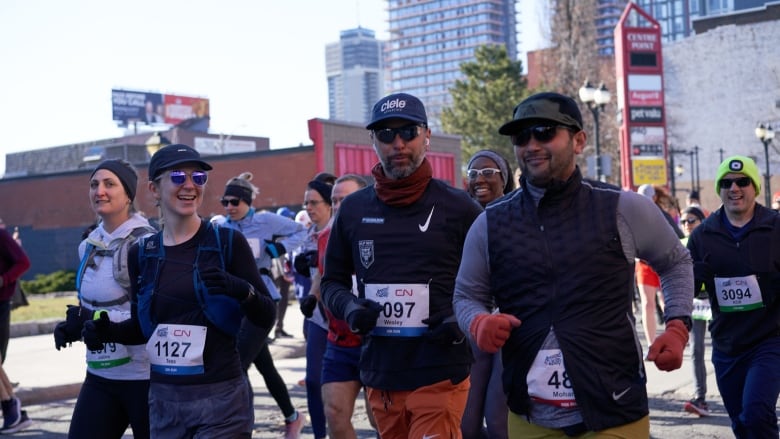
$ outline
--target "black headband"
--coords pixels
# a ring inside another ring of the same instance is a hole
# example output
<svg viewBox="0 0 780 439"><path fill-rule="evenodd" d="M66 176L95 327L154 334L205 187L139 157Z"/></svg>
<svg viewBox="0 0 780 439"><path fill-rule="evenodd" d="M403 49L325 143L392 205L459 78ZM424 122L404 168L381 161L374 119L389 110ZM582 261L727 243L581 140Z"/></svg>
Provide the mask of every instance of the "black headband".
<svg viewBox="0 0 780 439"><path fill-rule="evenodd" d="M233 184L225 186L224 196L227 195L234 196L246 202L250 207L252 204L252 198L253 192L250 188Z"/></svg>
<svg viewBox="0 0 780 439"><path fill-rule="evenodd" d="M323 199L329 206L332 205L331 195L332 191L332 185L316 180L311 180L307 186L311 189L317 191Z"/></svg>
<svg viewBox="0 0 780 439"><path fill-rule="evenodd" d="M98 170L103 169L109 170L117 176L125 190L126 194L132 203L136 194L137 184L137 174L131 169L120 161L118 160L106 160L97 165L97 166L90 177L90 180Z"/></svg>

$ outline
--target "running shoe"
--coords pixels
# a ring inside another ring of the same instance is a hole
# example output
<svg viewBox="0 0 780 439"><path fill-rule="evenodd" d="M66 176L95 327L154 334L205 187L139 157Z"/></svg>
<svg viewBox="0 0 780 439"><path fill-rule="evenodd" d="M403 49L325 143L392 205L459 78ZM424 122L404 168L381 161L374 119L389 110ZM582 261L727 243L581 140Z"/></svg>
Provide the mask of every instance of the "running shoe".
<svg viewBox="0 0 780 439"><path fill-rule="evenodd" d="M12 434L28 428L34 423L30 420L26 411L27 410L20 410L20 416L16 420L16 422L12 425L4 425L2 429L0 429L0 434Z"/></svg>
<svg viewBox="0 0 780 439"><path fill-rule="evenodd" d="M701 417L705 417L710 415L708 405L703 398L697 398L690 401L686 402L684 406L684 410L690 413L695 414Z"/></svg>
<svg viewBox="0 0 780 439"><path fill-rule="evenodd" d="M297 418L293 421L285 421L285 439L299 439L305 423L305 416L301 413L297 411Z"/></svg>

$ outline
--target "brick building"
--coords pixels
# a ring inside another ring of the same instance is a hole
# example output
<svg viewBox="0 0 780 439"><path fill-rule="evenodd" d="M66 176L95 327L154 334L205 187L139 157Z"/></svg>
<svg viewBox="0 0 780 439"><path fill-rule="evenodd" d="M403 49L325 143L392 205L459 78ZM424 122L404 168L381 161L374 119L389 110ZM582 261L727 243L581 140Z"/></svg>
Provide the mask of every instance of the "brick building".
<svg viewBox="0 0 780 439"><path fill-rule="evenodd" d="M7 155L11 173L0 181L0 216L9 227L18 226L32 264L24 279L63 269L75 270L78 266L77 247L83 231L96 220L88 199L88 180L94 167L100 159L125 158L134 163L139 173L139 186L135 206L152 219L158 216L152 197L146 189L148 158L145 142L150 138L146 135L94 142ZM308 122L309 136L314 142L310 145L269 151L267 138L231 137L231 140L254 141L260 147L248 152L203 155L215 168L210 173L203 204L199 213L205 217L225 213L219 202L227 179L246 171L254 173L253 183L261 190L253 206L259 209L275 210L283 205L299 211L306 184L317 172L326 171L339 175L349 172L369 176L371 167L378 162L364 125L313 118ZM460 137L433 134L428 157L434 168L434 176L444 180L457 187L463 187L461 164ZM203 144L196 134L180 131L160 133L175 143ZM37 172L22 172L18 164L26 159ZM104 155L96 160L85 154L102 146ZM213 139L219 136L196 133L202 139ZM83 166L85 156L90 166ZM54 173L57 163L60 170Z"/></svg>

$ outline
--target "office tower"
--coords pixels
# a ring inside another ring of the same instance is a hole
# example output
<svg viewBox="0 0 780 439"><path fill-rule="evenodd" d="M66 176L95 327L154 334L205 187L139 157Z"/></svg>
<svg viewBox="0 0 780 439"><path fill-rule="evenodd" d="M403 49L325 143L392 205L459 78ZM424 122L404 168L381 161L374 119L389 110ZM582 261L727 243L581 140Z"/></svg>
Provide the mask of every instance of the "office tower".
<svg viewBox="0 0 780 439"><path fill-rule="evenodd" d="M510 59L517 60L517 41L515 0L388 0L389 24L389 39L386 57L390 78L389 85L390 92L405 92L418 96L426 106L430 126L435 131L441 131L440 116L443 107L451 105L450 89L458 79L463 79L460 69L461 63L474 61L473 54L477 47L490 44L506 46Z"/></svg>
<svg viewBox="0 0 780 439"><path fill-rule="evenodd" d="M328 44L326 48L326 70L328 85L329 115L330 119L364 123L370 119L370 112L374 103L385 94L383 90L383 51L384 43L376 39L374 31L358 27L359 28L341 31L339 42Z"/></svg>
<svg viewBox="0 0 780 439"><path fill-rule="evenodd" d="M660 23L663 42L677 41L695 34L692 23L695 19L731 13L753 8L762 8L766 4L771 2L761 0L635 0L634 2Z"/></svg>

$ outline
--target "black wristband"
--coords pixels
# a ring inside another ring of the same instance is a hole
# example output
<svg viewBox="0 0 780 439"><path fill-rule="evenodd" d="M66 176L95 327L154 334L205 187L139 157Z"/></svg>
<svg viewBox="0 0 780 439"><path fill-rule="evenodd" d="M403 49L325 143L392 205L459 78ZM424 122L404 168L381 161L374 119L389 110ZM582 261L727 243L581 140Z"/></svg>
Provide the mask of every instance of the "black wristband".
<svg viewBox="0 0 780 439"><path fill-rule="evenodd" d="M692 320L690 316L675 316L677 317L672 317L667 320L667 322L673 320L681 320L689 332L692 328Z"/></svg>

